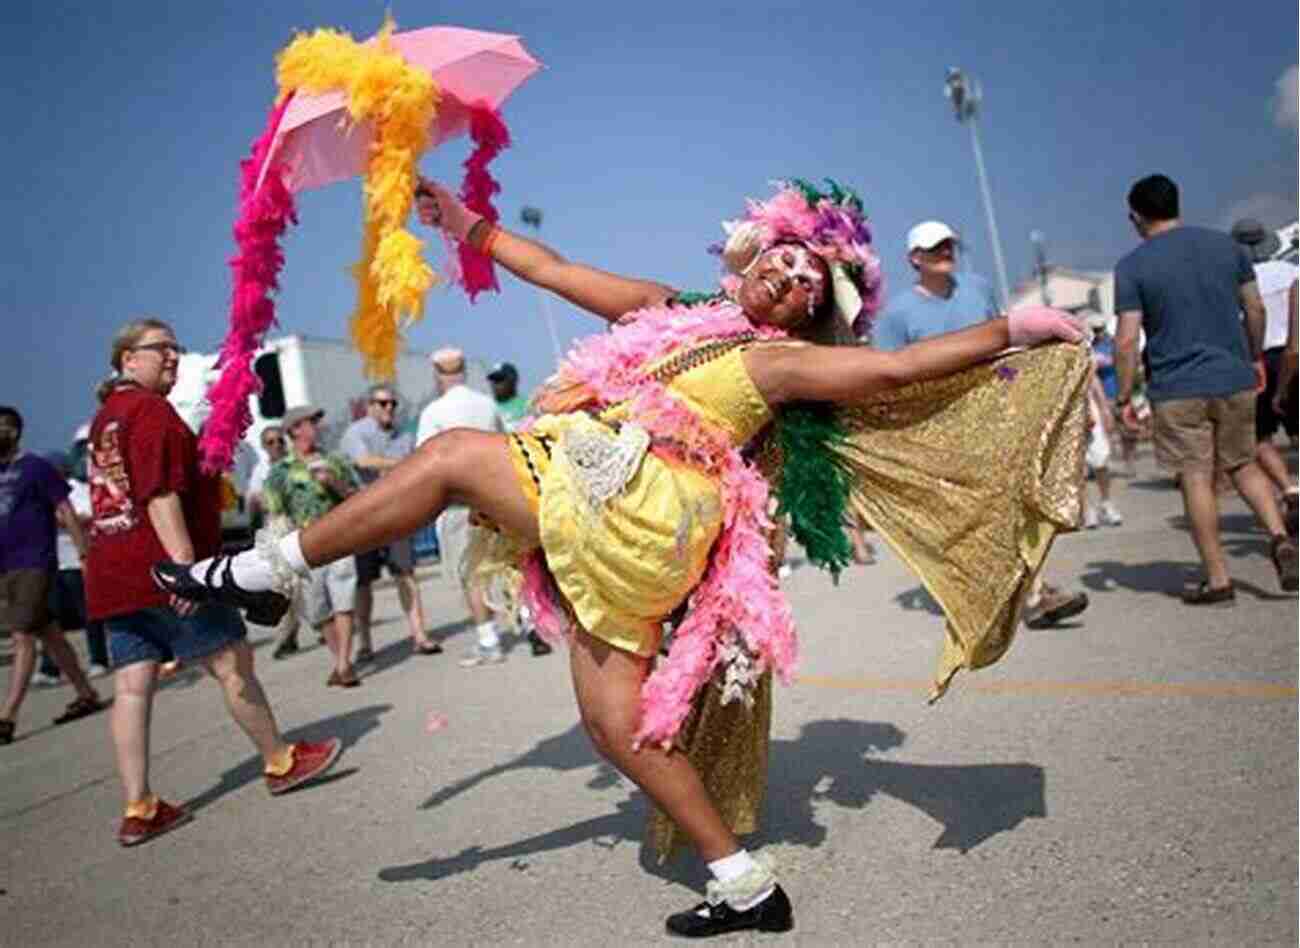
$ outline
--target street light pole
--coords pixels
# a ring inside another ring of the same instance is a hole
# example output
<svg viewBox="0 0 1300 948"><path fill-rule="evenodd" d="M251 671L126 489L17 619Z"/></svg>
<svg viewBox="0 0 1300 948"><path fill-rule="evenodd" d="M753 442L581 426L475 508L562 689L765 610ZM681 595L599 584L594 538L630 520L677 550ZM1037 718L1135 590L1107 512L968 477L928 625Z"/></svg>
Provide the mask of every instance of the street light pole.
<svg viewBox="0 0 1300 948"><path fill-rule="evenodd" d="M1030 234L1030 239L1035 248L1035 261L1038 274L1043 305L1052 307L1052 300L1049 288L1048 277L1048 267L1045 246L1045 236L1041 231L1034 229Z"/></svg>
<svg viewBox="0 0 1300 948"><path fill-rule="evenodd" d="M548 294L539 287L537 291L541 310L548 329L552 345L555 362L557 366L561 362L562 356L560 343L549 301ZM520 216L521 223L540 234L543 215L541 210L532 206L527 206L521 209Z"/></svg>
<svg viewBox="0 0 1300 948"><path fill-rule="evenodd" d="M978 109L983 95L977 80L968 80L961 69L949 68L945 82L945 94L952 102L958 123L969 123L979 183L994 255L996 272L1003 306L1009 305L1010 295L1004 259L982 152L982 147L978 130Z"/></svg>

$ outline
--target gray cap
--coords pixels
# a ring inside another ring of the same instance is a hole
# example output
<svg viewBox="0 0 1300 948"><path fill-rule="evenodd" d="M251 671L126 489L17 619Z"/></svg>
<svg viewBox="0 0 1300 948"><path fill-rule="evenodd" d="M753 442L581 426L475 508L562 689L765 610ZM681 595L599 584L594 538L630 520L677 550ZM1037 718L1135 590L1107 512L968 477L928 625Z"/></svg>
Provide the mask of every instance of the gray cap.
<svg viewBox="0 0 1300 948"><path fill-rule="evenodd" d="M302 405L288 409L283 418L282 425L284 431L289 432L301 421L307 419L318 420L324 416L324 411L312 405Z"/></svg>
<svg viewBox="0 0 1300 948"><path fill-rule="evenodd" d="M1281 247L1281 240L1274 231L1267 229L1259 220L1252 218L1243 218L1234 223L1231 229L1231 235L1237 242L1245 246L1250 254L1253 262L1263 262L1275 256Z"/></svg>

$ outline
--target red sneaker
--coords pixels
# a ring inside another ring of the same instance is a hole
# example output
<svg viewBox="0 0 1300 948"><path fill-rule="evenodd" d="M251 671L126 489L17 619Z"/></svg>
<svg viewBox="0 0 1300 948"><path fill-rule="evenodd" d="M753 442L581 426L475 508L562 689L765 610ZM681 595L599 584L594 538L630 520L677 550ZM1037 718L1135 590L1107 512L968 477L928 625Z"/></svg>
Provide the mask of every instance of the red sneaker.
<svg viewBox="0 0 1300 948"><path fill-rule="evenodd" d="M123 846L133 846L144 842L192 820L193 814L182 808L174 806L159 798L154 816L150 819L134 817L124 817L117 834L119 843Z"/></svg>
<svg viewBox="0 0 1300 948"><path fill-rule="evenodd" d="M265 775L266 785L271 794L276 795L284 793L325 774L336 762L342 750L342 742L338 737L324 742L298 742L293 745L294 751L293 765L287 773L281 776Z"/></svg>

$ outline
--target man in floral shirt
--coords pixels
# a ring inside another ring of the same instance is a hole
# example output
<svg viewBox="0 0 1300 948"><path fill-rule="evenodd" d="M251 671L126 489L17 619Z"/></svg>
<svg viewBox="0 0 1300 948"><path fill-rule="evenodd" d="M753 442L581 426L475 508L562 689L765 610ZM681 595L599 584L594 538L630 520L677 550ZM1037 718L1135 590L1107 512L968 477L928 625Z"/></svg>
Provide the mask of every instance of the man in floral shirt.
<svg viewBox="0 0 1300 948"><path fill-rule="evenodd" d="M283 428L290 438L291 453L271 467L263 488L263 499L268 516L286 518L295 528L302 528L322 517L358 488L358 479L350 462L339 455L319 452L318 431L324 412L311 405L291 408L285 415ZM302 588L302 616L322 633L334 657L334 669L325 683L329 686L354 687L360 684L352 665L353 618L357 581L354 558L348 557L313 570ZM296 636L296 627L289 635Z"/></svg>

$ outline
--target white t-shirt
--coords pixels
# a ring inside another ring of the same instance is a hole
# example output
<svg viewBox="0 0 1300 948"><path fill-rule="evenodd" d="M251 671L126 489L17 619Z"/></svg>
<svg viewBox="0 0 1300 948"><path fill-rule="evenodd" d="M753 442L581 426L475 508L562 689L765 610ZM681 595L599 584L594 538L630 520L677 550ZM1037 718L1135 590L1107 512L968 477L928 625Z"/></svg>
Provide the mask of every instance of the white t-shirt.
<svg viewBox="0 0 1300 948"><path fill-rule="evenodd" d="M416 438L417 447L438 433L453 428L462 427L500 433L504 430L494 401L490 396L476 391L463 384L454 386L423 409L420 415Z"/></svg>
<svg viewBox="0 0 1300 948"><path fill-rule="evenodd" d="M80 570L82 566L76 546L69 533L60 526L56 536L56 547L59 570ZM75 514L84 520L90 516L92 512L89 485L84 481L69 477L67 482L71 490L67 499Z"/></svg>
<svg viewBox="0 0 1300 948"><path fill-rule="evenodd" d="M1284 346L1287 338L1288 306L1288 293L1300 270L1296 265L1283 260L1275 260L1254 264L1257 285L1266 311L1266 326L1263 345L1265 350Z"/></svg>

